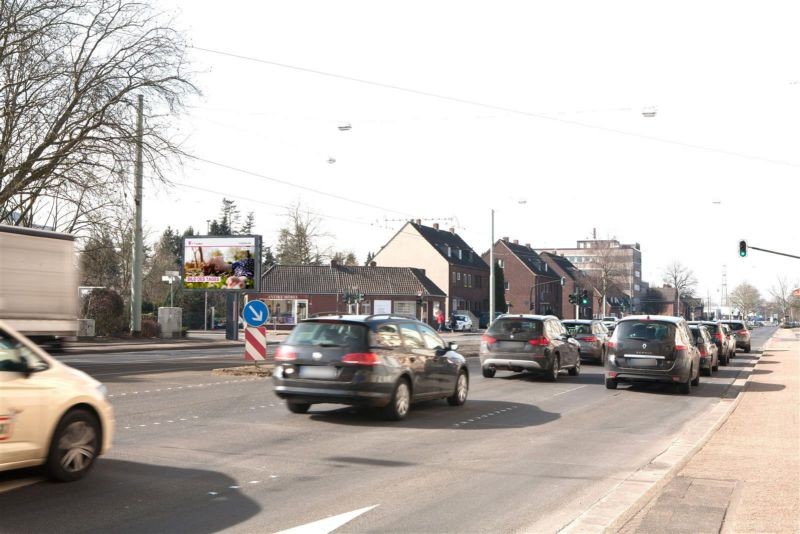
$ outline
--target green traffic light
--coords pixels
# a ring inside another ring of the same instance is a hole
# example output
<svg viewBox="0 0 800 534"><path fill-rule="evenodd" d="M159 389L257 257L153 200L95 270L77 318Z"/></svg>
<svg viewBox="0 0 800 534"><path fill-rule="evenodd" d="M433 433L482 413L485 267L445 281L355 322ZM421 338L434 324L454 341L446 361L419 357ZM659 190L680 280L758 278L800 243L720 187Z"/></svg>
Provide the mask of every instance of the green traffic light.
<svg viewBox="0 0 800 534"><path fill-rule="evenodd" d="M740 257L746 257L747 255L747 242L743 240L739 242L739 253Z"/></svg>

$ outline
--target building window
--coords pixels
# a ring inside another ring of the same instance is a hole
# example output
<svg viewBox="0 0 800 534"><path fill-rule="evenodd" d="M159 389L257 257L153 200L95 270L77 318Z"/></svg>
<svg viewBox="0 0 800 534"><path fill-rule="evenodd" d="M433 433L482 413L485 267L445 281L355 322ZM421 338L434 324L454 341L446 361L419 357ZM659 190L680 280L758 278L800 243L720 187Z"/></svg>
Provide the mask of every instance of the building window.
<svg viewBox="0 0 800 534"><path fill-rule="evenodd" d="M500 268L504 268L504 261L502 259L498 259L497 262L497 263Z"/></svg>
<svg viewBox="0 0 800 534"><path fill-rule="evenodd" d="M452 277L452 282L455 283L456 281L456 277L457 273L454 271L453 270Z"/></svg>
<svg viewBox="0 0 800 534"><path fill-rule="evenodd" d="M414 317L416 317L416 303L413 301L394 301L393 306L393 313Z"/></svg>
<svg viewBox="0 0 800 534"><path fill-rule="evenodd" d="M447 249L447 256L450 257L452 256L452 250L450 246L448 244Z"/></svg>
<svg viewBox="0 0 800 534"><path fill-rule="evenodd" d="M510 285L508 281L505 281L504 284L504 288L507 292L510 288Z"/></svg>
<svg viewBox="0 0 800 534"><path fill-rule="evenodd" d="M463 259L463 250L459 249L458 250L458 259L461 260Z"/></svg>
<svg viewBox="0 0 800 534"><path fill-rule="evenodd" d="M640 285L639 284L635 284L634 286L634 290L637 291L641 290L640 289Z"/></svg>
<svg viewBox="0 0 800 534"><path fill-rule="evenodd" d="M459 281L461 280L461 274L460 272L456 272L456 280Z"/></svg>

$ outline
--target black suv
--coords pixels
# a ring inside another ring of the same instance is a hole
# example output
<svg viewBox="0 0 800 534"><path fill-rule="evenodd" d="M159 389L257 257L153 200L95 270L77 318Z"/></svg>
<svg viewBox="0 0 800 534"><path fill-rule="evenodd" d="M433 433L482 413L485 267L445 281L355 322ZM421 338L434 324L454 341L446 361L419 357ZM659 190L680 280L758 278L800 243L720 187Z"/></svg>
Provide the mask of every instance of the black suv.
<svg viewBox="0 0 800 534"><path fill-rule="evenodd" d="M632 382L643 381L676 383L680 393L689 394L692 387L700 384L700 356L685 320L679 317L663 316L627 316L619 321L608 344L609 352L606 368L606 388L616 389L618 382Z"/></svg>
<svg viewBox="0 0 800 534"><path fill-rule="evenodd" d="M356 316L342 315L304 320L297 325L276 352L273 381L276 394L287 402L288 409L295 413L305 413L314 403L332 403L380 407L387 418L397 420L405 418L412 402L441 398L456 406L464 404L468 395L469 375L465 358L456 352L457 345L446 342L428 325L410 318L387 315Z"/></svg>
<svg viewBox="0 0 800 534"><path fill-rule="evenodd" d="M504 315L495 320L481 338L480 355L483 376L489 378L494 377L496 370L528 371L544 375L551 381L555 381L561 369L567 369L570 375L575 376L580 373L580 345L566 330L557 317L536 315Z"/></svg>

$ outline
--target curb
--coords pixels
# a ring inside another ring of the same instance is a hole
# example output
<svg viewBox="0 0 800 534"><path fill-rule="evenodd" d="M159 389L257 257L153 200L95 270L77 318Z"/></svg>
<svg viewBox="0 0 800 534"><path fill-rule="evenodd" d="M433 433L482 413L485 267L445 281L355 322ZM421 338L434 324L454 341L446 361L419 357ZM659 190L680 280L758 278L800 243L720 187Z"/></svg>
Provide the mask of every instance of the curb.
<svg viewBox="0 0 800 534"><path fill-rule="evenodd" d="M208 343L204 342L192 343L182 343L144 344L140 346L134 345L105 345L74 347L67 347L58 354L69 354L108 353L133 352L141 352L161 350L182 350L193 349L222 348L243 347L245 342L231 341L229 342L218 342Z"/></svg>
<svg viewBox="0 0 800 534"><path fill-rule="evenodd" d="M643 467L632 473L580 515L557 532L564 533L583 533L616 532L637 515L688 463L694 455L702 449L714 434L727 420L741 401L747 385L754 373L751 371L747 379L737 378L730 387L741 387L739 394L733 399L722 398L719 403L701 418L690 423L684 432L668 447ZM762 355L770 350L774 334L765 343L761 351ZM754 370L761 360L761 355L752 369Z"/></svg>

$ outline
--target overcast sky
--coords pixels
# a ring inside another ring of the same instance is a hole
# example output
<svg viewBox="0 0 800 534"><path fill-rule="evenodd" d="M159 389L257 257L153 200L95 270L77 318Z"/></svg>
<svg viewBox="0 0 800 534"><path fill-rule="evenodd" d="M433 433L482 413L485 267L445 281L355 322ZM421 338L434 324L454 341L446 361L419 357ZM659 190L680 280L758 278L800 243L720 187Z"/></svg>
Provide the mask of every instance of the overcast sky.
<svg viewBox="0 0 800 534"><path fill-rule="evenodd" d="M222 196L236 199L242 212L255 211L257 232L270 244L285 221L285 206L298 202L321 217L335 249L354 251L360 260L379 249L409 217L454 227L478 253L490 245L490 209L495 208L495 238L506 236L540 247L567 247L592 233L642 245L644 279L658 285L665 264L677 259L695 271L701 295L716 299L726 265L729 290L746 280L765 292L779 274L800 280L800 262L753 251L747 259L738 258L738 240L746 239L754 246L800 254L797 222L800 127L800 33L796 28L800 10L793 2L432 2L348 1L228 2L191 0L156 4L175 14L175 24L187 34L202 96L194 100L179 126L188 151L207 160L264 176L242 173L205 162L191 161L174 178L175 188L150 187L144 203L144 221L155 237L167 226L205 230L206 220L218 217ZM201 48L265 61L239 59ZM643 117L645 108L658 110L655 117ZM344 122L352 125L350 132L337 129Z"/></svg>

